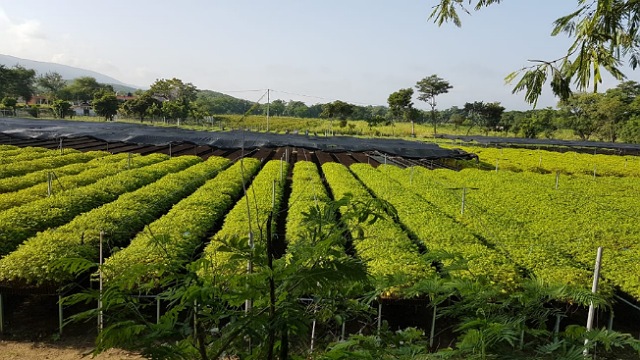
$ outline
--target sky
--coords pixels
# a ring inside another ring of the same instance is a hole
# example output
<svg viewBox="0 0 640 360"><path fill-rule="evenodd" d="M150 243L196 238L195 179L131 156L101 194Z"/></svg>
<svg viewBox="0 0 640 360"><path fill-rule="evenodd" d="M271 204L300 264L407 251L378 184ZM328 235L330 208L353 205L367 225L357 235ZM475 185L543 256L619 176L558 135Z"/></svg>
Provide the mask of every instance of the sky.
<svg viewBox="0 0 640 360"><path fill-rule="evenodd" d="M439 27L427 19L437 0L274 0L270 1L246 0L172 1L0 0L0 53L33 60L54 62L96 71L145 89L157 79L176 77L201 89L208 89L255 101L265 102L264 93L270 88L270 99L300 100L310 104L341 100L361 105L385 105L389 94L402 88L414 87L417 81L434 73L454 86L448 93L438 96L438 108L443 109L475 101L499 102L509 110L526 110L532 107L524 101L524 93L511 94L512 85L505 85L504 76L529 64L528 59L552 60L562 56L571 42L566 36L551 37L552 21L576 9L576 0L512 0L466 15L462 14L462 29L450 24ZM537 108L556 105L557 101L546 86ZM638 71L626 68L627 79L639 81ZM600 89L614 87L618 81L607 77ZM426 109L428 104L415 100L416 107Z"/></svg>

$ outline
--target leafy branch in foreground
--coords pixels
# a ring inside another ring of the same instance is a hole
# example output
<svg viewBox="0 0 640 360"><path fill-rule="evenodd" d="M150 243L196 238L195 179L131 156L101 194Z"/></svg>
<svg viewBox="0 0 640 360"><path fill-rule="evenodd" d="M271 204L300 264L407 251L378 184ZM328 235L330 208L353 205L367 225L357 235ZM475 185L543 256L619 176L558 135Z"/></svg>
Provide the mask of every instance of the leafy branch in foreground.
<svg viewBox="0 0 640 360"><path fill-rule="evenodd" d="M595 93L602 80L602 69L619 81L626 77L621 69L623 57L627 57L629 64L633 70L638 66L640 59L640 39L638 32L640 25L640 8L636 1L610 0L576 0L576 10L555 20L551 36L556 36L563 33L574 40L562 57L552 61L530 60L534 65L523 68L508 75L505 80L509 83L521 75L520 79L513 89L514 93L526 90L525 101L535 105L542 91L542 85L549 79L553 94L565 100L571 93L570 85L572 80L578 90L583 91L592 87ZM500 4L500 0L441 0L434 6L429 18L439 26L450 21L460 28L461 24L458 10L470 13L467 5L473 5L475 11L494 4Z"/></svg>
<svg viewBox="0 0 640 360"><path fill-rule="evenodd" d="M268 233L259 236L266 241L256 242L254 247L249 246L247 237L231 236L217 239L220 243L216 251L229 261L211 264L207 255L186 266L184 273L169 273L162 283L167 286L157 293L158 298L168 309L157 322L147 307L155 305L118 286L108 287L102 296L106 327L97 340L97 353L115 346L139 349L144 355L153 358L186 358L217 359L223 356L239 356L244 359L286 359L292 353L308 346L308 335L314 321L320 326L337 326L337 319L352 318L369 312L369 307L351 296L356 288L360 294L369 286L365 267L362 262L344 253L344 237L341 231L325 232L327 218L335 217L346 200L310 208L304 219L308 238L298 243L294 251L279 259L273 257L271 226L272 213L264 227ZM67 303L95 301L101 295L93 290L67 298ZM86 320L98 315L97 309L76 316L74 320ZM238 264L250 262L254 264L254 272L238 271ZM243 306L250 298L252 303L248 309ZM201 276L203 269L210 274L206 277Z"/></svg>

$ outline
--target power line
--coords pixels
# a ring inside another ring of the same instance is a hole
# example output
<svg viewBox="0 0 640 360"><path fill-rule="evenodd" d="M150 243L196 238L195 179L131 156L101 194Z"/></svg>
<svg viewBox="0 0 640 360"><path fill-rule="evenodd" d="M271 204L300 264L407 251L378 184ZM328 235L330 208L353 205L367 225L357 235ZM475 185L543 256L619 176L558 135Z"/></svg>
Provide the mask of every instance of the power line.
<svg viewBox="0 0 640 360"><path fill-rule="evenodd" d="M279 90L271 89L272 92L276 92L291 95L309 98L318 99L331 102L334 101L338 101L338 100L357 105L366 106L385 106L383 105L373 104L369 104L353 101L343 100L339 99L322 97L318 96L302 94L298 93L291 92Z"/></svg>

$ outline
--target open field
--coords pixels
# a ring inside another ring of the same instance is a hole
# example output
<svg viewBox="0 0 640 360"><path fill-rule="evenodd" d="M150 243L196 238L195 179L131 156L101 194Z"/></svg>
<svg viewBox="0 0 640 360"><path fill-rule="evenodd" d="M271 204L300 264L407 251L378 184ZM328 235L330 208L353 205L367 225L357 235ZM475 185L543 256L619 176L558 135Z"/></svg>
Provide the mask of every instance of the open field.
<svg viewBox="0 0 640 360"><path fill-rule="evenodd" d="M349 193L358 201L383 200L394 206L397 214L366 225L353 235L354 255L362 260L373 278L402 275L409 285L440 270L421 259L424 254L457 254L467 265L448 274L455 278L486 277L506 292L518 288L524 279L535 278L549 284L560 284L579 289L589 289L596 248L603 245L602 292L613 299L624 299L637 306L640 299L640 278L629 274L640 274L640 226L635 215L640 213L640 162L639 158L510 149L478 151L480 162L459 163L467 168L459 172L361 162L335 154L315 153L300 149L286 155L271 153L267 158L257 152L243 159L207 155L207 160L191 155L171 157L159 154L133 157L103 153L69 153L1 145L0 204L0 287L0 293L55 294L63 285L88 283L87 272L60 265L65 259L83 259L96 264L102 238L110 244L104 251L106 285L135 289L159 283L176 268L203 254L220 266L232 260L217 251L220 238L244 232L248 225L256 229L275 207L279 215L271 230L278 238L276 245L285 253L304 240L300 215L311 207ZM69 350L55 344L40 354L52 358L71 359L86 350ZM38 344L0 343L1 356L40 349ZM46 171L58 172L59 186L53 184L53 195L48 195ZM149 269L137 277L128 275L128 268ZM381 296L391 302L399 296L393 289ZM158 237L166 241L162 249L151 245ZM624 328L638 336L640 329L625 323ZM246 206L256 210L252 219L247 219ZM112 358L136 358L117 351ZM26 160L34 171L22 170ZM243 198L243 185L252 196ZM73 164L86 164L84 171ZM438 259L446 267L450 260ZM615 320L614 327L626 319Z"/></svg>

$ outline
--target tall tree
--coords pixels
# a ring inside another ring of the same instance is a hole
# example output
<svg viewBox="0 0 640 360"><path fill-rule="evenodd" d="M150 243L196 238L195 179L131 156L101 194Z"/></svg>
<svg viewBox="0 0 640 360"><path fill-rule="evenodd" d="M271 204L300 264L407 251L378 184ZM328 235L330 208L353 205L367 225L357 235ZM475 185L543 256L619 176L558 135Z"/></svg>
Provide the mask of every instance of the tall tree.
<svg viewBox="0 0 640 360"><path fill-rule="evenodd" d="M287 102L284 114L288 116L304 118L308 117L308 106L304 102L300 101L296 101L290 100L292 101Z"/></svg>
<svg viewBox="0 0 640 360"><path fill-rule="evenodd" d="M104 117L106 121L112 121L117 113L119 106L119 101L114 93L103 91L105 92L98 92L93 100L92 104L94 109L97 114Z"/></svg>
<svg viewBox="0 0 640 360"><path fill-rule="evenodd" d="M68 101L59 99L60 100L54 100L51 106L52 112L53 110L54 117L64 119L71 109L71 105Z"/></svg>
<svg viewBox="0 0 640 360"><path fill-rule="evenodd" d="M184 119L188 116L192 102L196 101L198 90L192 83L185 83L181 80L176 78L171 79L160 79L153 83L148 91L152 97L162 102L162 112L167 118L174 119Z"/></svg>
<svg viewBox="0 0 640 360"><path fill-rule="evenodd" d="M467 131L467 135L473 127L476 126L480 127L487 135L489 131L496 130L501 120L505 108L501 106L499 102L487 103L481 102L466 103L464 107L464 112L467 118L471 120L472 124Z"/></svg>
<svg viewBox="0 0 640 360"><path fill-rule="evenodd" d="M101 91L114 92L113 87L107 84L102 84L92 77L86 76L74 79L69 85L59 91L60 97L66 100L77 101L90 101Z"/></svg>
<svg viewBox="0 0 640 360"><path fill-rule="evenodd" d="M390 114L395 118L401 118L405 121L411 121L412 125L412 134L414 133L413 126L413 106L412 97L414 92L412 88L408 88L404 89L401 89L389 95L387 102L388 102Z"/></svg>
<svg viewBox="0 0 640 360"><path fill-rule="evenodd" d="M431 120L433 125L434 137L437 133L436 98L439 95L447 93L452 87L448 82L434 74L417 82L416 88L419 94L418 99L427 103L431 108ZM414 132L413 123L412 124L412 136L415 136Z"/></svg>
<svg viewBox="0 0 640 360"><path fill-rule="evenodd" d="M125 111L129 114L135 116L143 123L145 116L149 114L148 109L155 103L159 103L159 101L153 98L146 92L132 99L126 100L122 106Z"/></svg>
<svg viewBox="0 0 640 360"><path fill-rule="evenodd" d="M66 82L63 78L62 75L56 72L48 72L39 76L35 83L54 99L57 98L59 92L66 86Z"/></svg>
<svg viewBox="0 0 640 360"><path fill-rule="evenodd" d="M556 19L551 35L565 34L573 40L567 51L554 60L533 60L532 65L508 75L506 79L511 82L520 77L513 90L514 92L525 91L525 100L535 105L545 83L549 80L552 91L563 100L568 98L571 92L570 85L573 79L579 91L584 91L590 88L597 92L598 84L602 82L602 72L606 71L619 80L626 78L620 68L623 56L627 58L629 64L634 70L640 62L640 7L636 0L576 0L577 10ZM465 3L471 4L475 10L495 4L500 4L501 0L439 0L429 17L439 25L450 21L458 26L462 26L458 10L469 12Z"/></svg>
<svg viewBox="0 0 640 360"><path fill-rule="evenodd" d="M333 101L335 102L324 104L322 107L322 111L320 115L321 118L330 118L330 126L332 126L333 119L337 117L341 120L345 120L352 114L354 109L352 104L347 103L339 100Z"/></svg>
<svg viewBox="0 0 640 360"><path fill-rule="evenodd" d="M274 116L283 116L285 112L286 107L286 103L282 100L278 99L274 100L270 103L270 113Z"/></svg>
<svg viewBox="0 0 640 360"><path fill-rule="evenodd" d="M30 100L35 91L34 87L35 75L35 70L27 69L19 65L12 68L7 68L3 65L0 65L0 99L5 97L22 98L26 101Z"/></svg>
<svg viewBox="0 0 640 360"><path fill-rule="evenodd" d="M558 104L559 109L565 113L565 125L573 131L575 135L579 136L583 140L588 140L600 128L600 116L598 107L602 94L594 93L575 93L565 100L561 100Z"/></svg>
<svg viewBox="0 0 640 360"><path fill-rule="evenodd" d="M198 90L192 83L184 83L181 79L173 78L171 79L161 79L157 80L153 83L148 91L152 96L160 98L165 101L179 101L185 104L196 100L197 96Z"/></svg>

